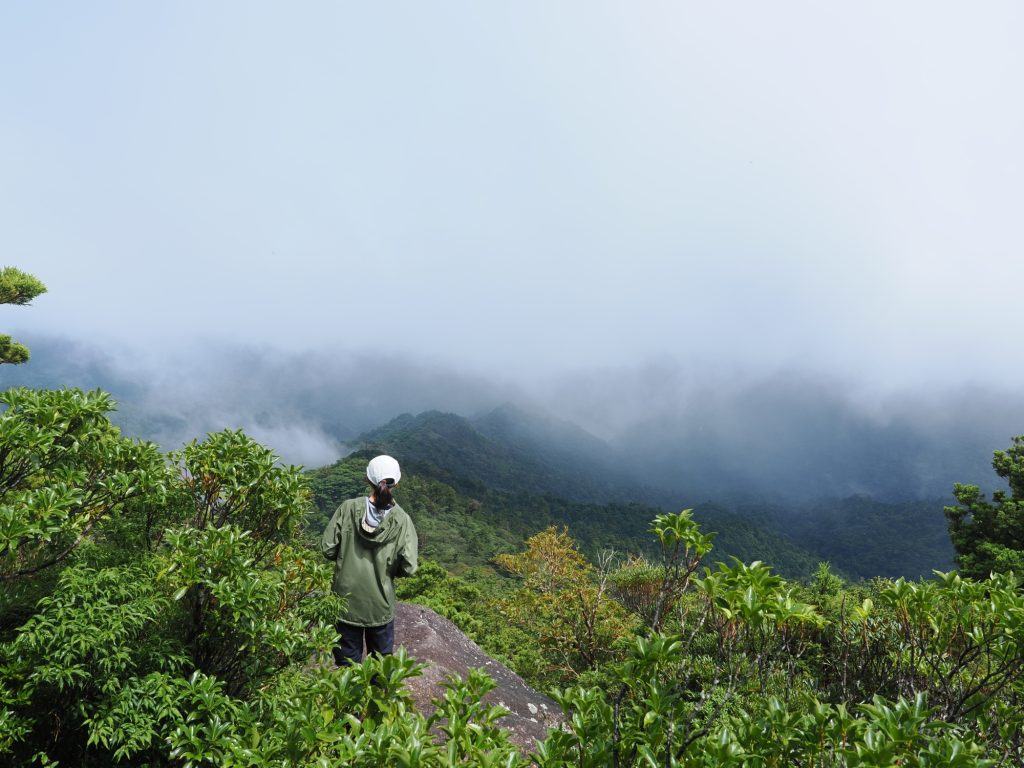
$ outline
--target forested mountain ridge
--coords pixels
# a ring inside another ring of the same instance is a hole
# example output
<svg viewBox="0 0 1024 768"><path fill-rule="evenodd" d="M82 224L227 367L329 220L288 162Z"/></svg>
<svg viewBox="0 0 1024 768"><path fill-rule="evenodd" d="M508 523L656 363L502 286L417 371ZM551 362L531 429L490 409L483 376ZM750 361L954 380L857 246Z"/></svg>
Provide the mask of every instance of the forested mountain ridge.
<svg viewBox="0 0 1024 768"><path fill-rule="evenodd" d="M784 531L793 539L850 577L866 579L878 576L910 578L929 577L934 570L948 571L954 567L954 553L943 509L952 499L911 500L884 502L862 496L852 496L844 499L822 499L787 507L755 503L737 505L737 513L748 519L758 520L775 529Z"/></svg>
<svg viewBox="0 0 1024 768"><path fill-rule="evenodd" d="M430 466L431 475L449 478L452 484L463 485L467 483L495 490L555 495L568 500L589 501L629 500L638 497L640 484L615 463L614 453L609 446L575 425L530 415L512 405L505 405L473 418L431 410L417 415L403 414L380 427L362 434L352 442L357 448L378 450L402 456L405 464Z"/></svg>
<svg viewBox="0 0 1024 768"><path fill-rule="evenodd" d="M512 526L518 540L545 524L567 524L589 553L603 546L630 551L646 538L646 521L656 513L690 507L705 528L718 533L716 556L772 562L781 573L791 577L809 577L818 561L829 561L837 571L855 579L882 576L915 578L952 567L952 553L942 499L882 501L863 496L787 503L741 502L730 505L643 485L622 466L611 446L572 424L526 413L513 406L504 406L471 419L437 411L402 415L354 441L364 455L390 451L415 473L441 482L477 500L483 510L481 519L498 526ZM667 469L659 476L669 484L678 483Z"/></svg>
<svg viewBox="0 0 1024 768"><path fill-rule="evenodd" d="M495 555L520 549L528 537L549 526L566 527L587 555L595 559L601 551L614 550L622 554L653 554L649 529L651 520L664 510L634 502L611 502L603 504L576 501L546 494L541 495L488 488L482 484L450 479L446 471L434 476L432 464L412 462L405 466L396 498L413 516L424 543L424 554L457 574L473 568L489 568ZM733 557L771 562L779 572L792 578L810 578L819 560L813 553L773 531L753 525L742 517L712 503L697 506L694 514L708 532L715 533L715 559ZM309 523L312 530L320 530L341 501L366 492L365 465L375 450L366 448L329 466L307 471L319 517Z"/></svg>

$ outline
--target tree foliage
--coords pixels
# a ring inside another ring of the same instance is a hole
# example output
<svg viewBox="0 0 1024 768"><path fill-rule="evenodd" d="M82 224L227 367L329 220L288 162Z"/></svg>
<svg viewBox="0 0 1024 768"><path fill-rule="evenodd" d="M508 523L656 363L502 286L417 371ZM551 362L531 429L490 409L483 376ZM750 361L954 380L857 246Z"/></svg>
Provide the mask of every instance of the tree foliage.
<svg viewBox="0 0 1024 768"><path fill-rule="evenodd" d="M0 405L7 406L0 414L0 580L9 581L27 576L62 562L93 533L97 525L136 502L159 506L164 503L169 477L163 457L154 445L123 438L106 416L114 407L108 395L99 391L13 389L0 394Z"/></svg>
<svg viewBox="0 0 1024 768"><path fill-rule="evenodd" d="M1008 482L1010 493L995 491L992 495L992 501L988 502L977 485L955 484L954 494L961 506L946 507L950 535L957 553L956 561L961 573L974 578L983 578L992 573L1013 571L1024 575L1024 436L1015 436L1008 450L994 451L993 468L998 476Z"/></svg>
<svg viewBox="0 0 1024 768"><path fill-rule="evenodd" d="M23 305L29 304L32 299L46 292L46 286L35 277L13 267L7 266L0 269L0 304ZM0 364L18 364L26 362L30 356L29 350L23 345L15 341L8 335L0 335Z"/></svg>
<svg viewBox="0 0 1024 768"><path fill-rule="evenodd" d="M549 528L529 538L523 553L498 555L496 562L520 580L520 586L503 603L503 612L510 623L524 630L537 646L546 665L547 681L574 678L615 658L619 642L630 634L633 628L629 615L610 595L610 560L605 556L596 568L585 559L565 530Z"/></svg>
<svg viewBox="0 0 1024 768"><path fill-rule="evenodd" d="M920 583L879 581L857 605L847 604L862 586L848 591L824 570L807 590L774 576L764 564L736 562L706 571L683 591L667 631L637 637L627 658L609 666L615 686L570 686L555 693L568 715L567 727L537 746L536 759L540 766L957 766L1016 765L1024 758L1022 698L1022 599L1016 578L1003 576L976 583L948 573ZM826 599L822 606L811 606L802 596L816 593Z"/></svg>

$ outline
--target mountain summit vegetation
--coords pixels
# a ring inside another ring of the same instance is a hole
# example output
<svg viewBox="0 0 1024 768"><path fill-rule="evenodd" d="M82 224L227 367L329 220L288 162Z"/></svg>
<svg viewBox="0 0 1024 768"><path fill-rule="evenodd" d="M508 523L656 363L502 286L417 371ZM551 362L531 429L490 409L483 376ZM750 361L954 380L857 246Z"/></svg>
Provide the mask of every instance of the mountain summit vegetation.
<svg viewBox="0 0 1024 768"><path fill-rule="evenodd" d="M494 558L485 539L461 576L429 563L403 587L403 596L437 608L552 696L564 710L566 724L523 754L501 729L502 708L480 701L492 683L480 672L450 683L429 717L416 713L404 682L422 668L403 652L342 670L329 663L340 599L329 593L329 569L302 531L323 514L310 508L310 479L318 495L358 493L364 462L359 456L309 478L237 430L218 432L168 455L120 434L107 418L112 403L102 392L13 390L4 393L0 434L0 755L11 765L288 766L621 765L983 766L1024 761L1024 596L1018 576L1001 572L977 581L950 572L917 582L898 579L850 585L822 566L807 583L787 581L762 562L737 560L704 567L715 543L689 512L656 514L649 524L650 546L627 556L585 555L573 538L536 515L517 522L536 531L518 546L491 527L506 552ZM489 529L472 497L412 470L398 492L439 544L475 537Z"/></svg>

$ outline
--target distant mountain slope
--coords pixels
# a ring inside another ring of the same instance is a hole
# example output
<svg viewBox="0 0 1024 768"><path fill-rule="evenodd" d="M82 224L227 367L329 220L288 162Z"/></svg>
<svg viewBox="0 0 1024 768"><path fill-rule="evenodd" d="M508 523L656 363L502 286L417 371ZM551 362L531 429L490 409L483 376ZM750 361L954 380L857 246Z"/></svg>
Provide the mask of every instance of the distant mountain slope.
<svg viewBox="0 0 1024 768"><path fill-rule="evenodd" d="M582 501L628 500L638 495L638 483L616 466L613 451L600 440L574 425L531 415L511 406L503 406L475 419L434 411L413 415L403 414L383 426L360 435L353 443L360 448L393 453L412 467L421 467L431 475L458 487L482 487L494 490L554 495L566 499Z"/></svg>
<svg viewBox="0 0 1024 768"><path fill-rule="evenodd" d="M464 417L437 411L429 411L416 415L402 414L381 427L362 434L352 443L361 450L390 453L400 457L404 468L421 468L431 475L453 484L498 488L515 488L540 484L550 485L549 470L533 459L509 448L482 434Z"/></svg>
<svg viewBox="0 0 1024 768"><path fill-rule="evenodd" d="M622 467L619 455L609 444L571 422L527 411L508 402L470 421L479 432L496 441L540 459L549 464L565 468L569 471L581 472L595 480L602 479L604 483L621 486L622 492L635 483Z"/></svg>
<svg viewBox="0 0 1024 768"><path fill-rule="evenodd" d="M619 469L614 450L594 436L569 423L530 414L511 406L504 406L473 419L432 411L413 416L406 414L358 438L366 456L379 451L395 453L414 474L434 480L477 501L486 523L504 531L496 537L508 547L548 525L568 525L575 536L591 554L602 548L637 550L650 545L647 527L656 513L694 505L693 500L671 503L672 493L643 488ZM853 578L901 575L914 578L952 567L952 552L939 502L929 501L880 502L863 497L777 505L756 501L726 506L709 502L696 506L696 516L706 530L718 532L713 559L763 560L790 576L810 576L819 561L829 560L836 571ZM499 549L488 545L475 545L483 561ZM477 537L494 543L496 533L480 530Z"/></svg>
<svg viewBox="0 0 1024 768"><path fill-rule="evenodd" d="M729 562L729 557L735 557L746 563L758 560L770 565L778 573L789 578L808 579L815 573L818 565L823 559L818 551L807 547L804 543L750 517L711 502L707 502L694 507L694 519L699 523L705 533L715 533L714 548L707 559L711 562ZM852 574L837 564L834 570L841 575L848 576Z"/></svg>
<svg viewBox="0 0 1024 768"><path fill-rule="evenodd" d="M761 519L766 524L786 531L791 538L820 555L845 573L856 578L886 577L895 578L902 576L911 579L931 576L933 570L953 570L955 554L942 508L953 499L916 500L896 502L880 502L860 495L841 499L821 499L794 509L748 504L738 510L749 519Z"/></svg>

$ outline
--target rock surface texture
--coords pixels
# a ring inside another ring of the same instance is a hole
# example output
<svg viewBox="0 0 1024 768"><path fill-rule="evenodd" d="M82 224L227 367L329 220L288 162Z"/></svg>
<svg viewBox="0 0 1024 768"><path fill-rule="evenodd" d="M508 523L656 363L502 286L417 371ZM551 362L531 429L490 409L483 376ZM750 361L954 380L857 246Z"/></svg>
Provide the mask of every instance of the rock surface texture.
<svg viewBox="0 0 1024 768"><path fill-rule="evenodd" d="M465 677L471 668L482 668L493 678L498 686L484 697L488 703L499 704L511 712L499 722L507 730L513 743L525 749L531 749L536 741L544 738L550 728L559 728L562 722L562 711L553 700L529 687L523 680L505 666L490 658L452 623L429 608L414 604L399 603L396 614L396 645L403 645L411 656L428 665L422 675L411 679L407 685L420 711L427 715L432 713L431 699L443 696L444 690L440 685L451 675Z"/></svg>

